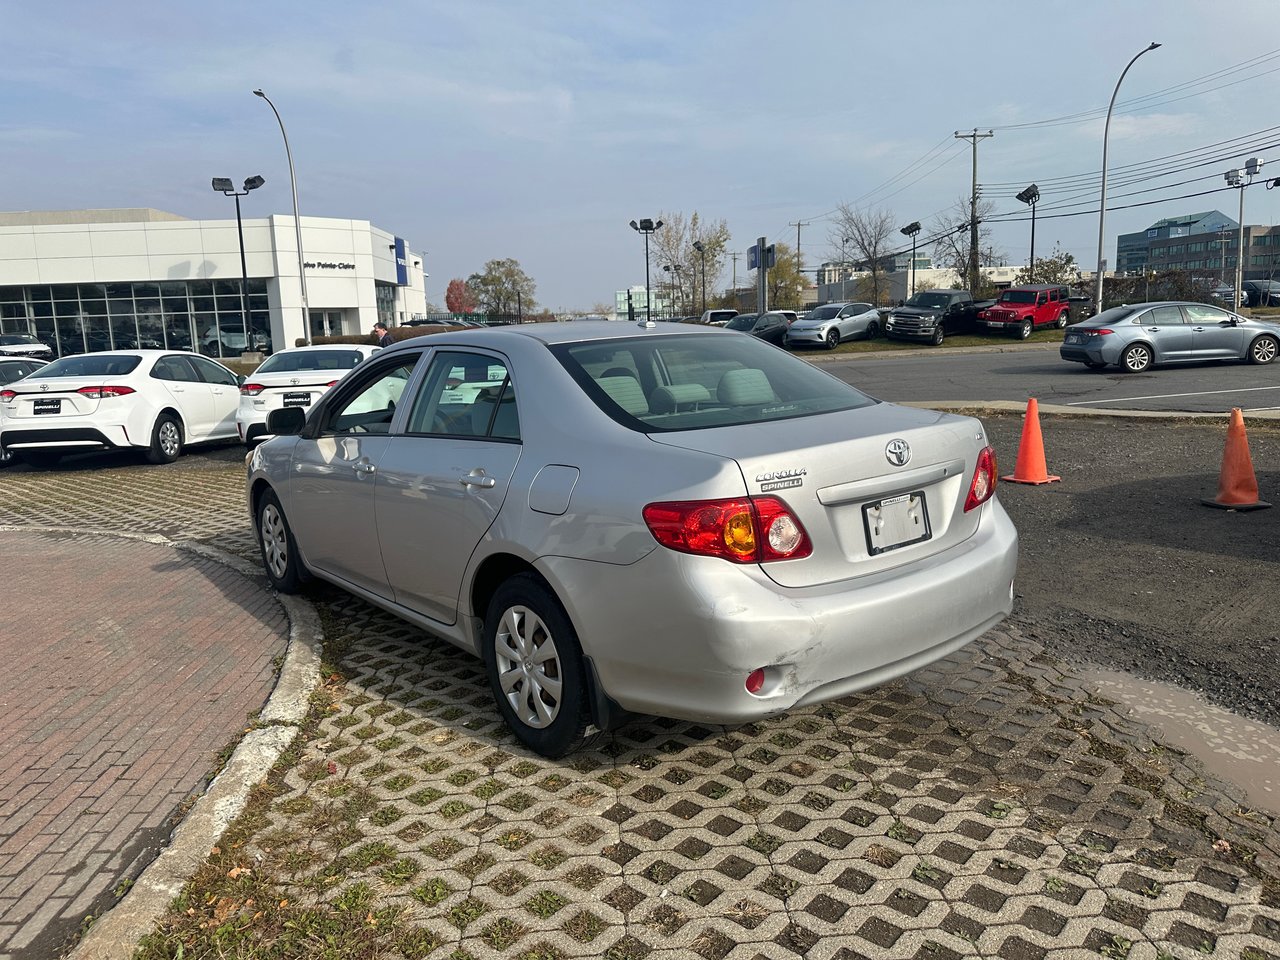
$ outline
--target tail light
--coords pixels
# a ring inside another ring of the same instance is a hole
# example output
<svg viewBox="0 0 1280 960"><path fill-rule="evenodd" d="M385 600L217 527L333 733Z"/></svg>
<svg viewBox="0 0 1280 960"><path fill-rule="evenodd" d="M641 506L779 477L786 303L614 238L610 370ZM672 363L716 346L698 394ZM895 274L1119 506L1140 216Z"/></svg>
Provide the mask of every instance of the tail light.
<svg viewBox="0 0 1280 960"><path fill-rule="evenodd" d="M265 388L262 384L250 382L246 382L240 386L240 395L252 397L259 395Z"/></svg>
<svg viewBox="0 0 1280 960"><path fill-rule="evenodd" d="M134 388L122 385L104 385L79 388L76 393L91 399L103 399L126 396L136 392Z"/></svg>
<svg viewBox="0 0 1280 960"><path fill-rule="evenodd" d="M326 388L332 388L340 381L335 379L326 384Z"/></svg>
<svg viewBox="0 0 1280 960"><path fill-rule="evenodd" d="M643 508L643 516L650 531L660 544L678 552L717 557L737 563L758 563L807 557L812 551L812 545L802 525L782 501L774 497L740 498L652 503Z"/></svg>
<svg viewBox="0 0 1280 960"><path fill-rule="evenodd" d="M966 513L982 505L994 495L997 479L997 465L995 449L991 446L986 446L979 454L964 507Z"/></svg>
<svg viewBox="0 0 1280 960"><path fill-rule="evenodd" d="M1114 334L1114 330L1107 328L1087 328L1081 329L1077 328L1076 332L1091 337L1098 336L1102 336Z"/></svg>
<svg viewBox="0 0 1280 960"><path fill-rule="evenodd" d="M0 391L0 402L9 402L15 399L18 395L16 391L8 389Z"/></svg>

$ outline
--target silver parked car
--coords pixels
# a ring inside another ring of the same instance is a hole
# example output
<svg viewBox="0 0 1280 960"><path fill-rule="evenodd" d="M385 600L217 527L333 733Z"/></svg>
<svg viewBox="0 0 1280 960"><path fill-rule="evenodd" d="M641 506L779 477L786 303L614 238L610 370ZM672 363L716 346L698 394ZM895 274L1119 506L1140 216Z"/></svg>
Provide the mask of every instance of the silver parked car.
<svg viewBox="0 0 1280 960"><path fill-rule="evenodd" d="M833 350L840 342L858 337L873 339L879 336L881 328L879 312L870 303L834 303L813 309L790 326L784 341L786 347L811 346L822 346Z"/></svg>
<svg viewBox="0 0 1280 960"><path fill-rule="evenodd" d="M1129 372L1141 372L1156 364L1211 360L1247 360L1256 364L1269 364L1275 359L1280 341L1280 325L1242 317L1213 305L1191 302L1160 302L1126 305L1109 309L1084 322L1068 327L1060 351L1061 359L1082 363L1095 370L1114 364Z"/></svg>
<svg viewBox="0 0 1280 960"><path fill-rule="evenodd" d="M281 591L294 591L309 574L320 576L483 658L498 709L521 743L546 756L561 756L631 712L717 723L747 722L884 683L947 655L997 624L1011 609L1018 537L995 494L996 458L977 419L880 403L795 357L754 339L688 325L597 322L525 325L441 334L399 342L361 364L306 412L288 407L268 414L269 439L248 458L247 500L269 578Z"/></svg>

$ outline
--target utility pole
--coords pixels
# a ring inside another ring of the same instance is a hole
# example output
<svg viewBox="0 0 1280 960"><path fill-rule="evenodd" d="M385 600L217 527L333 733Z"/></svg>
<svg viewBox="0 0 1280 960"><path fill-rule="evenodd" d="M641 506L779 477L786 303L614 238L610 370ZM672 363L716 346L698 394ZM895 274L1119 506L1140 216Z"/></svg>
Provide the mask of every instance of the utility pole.
<svg viewBox="0 0 1280 960"><path fill-rule="evenodd" d="M977 164L977 146L979 140L992 137L994 132L990 130L980 134L975 127L972 133L963 134L958 131L954 133L955 138L971 140L972 149L972 182L970 227L969 286L971 293L976 293L980 285L978 246L978 218L977 213L978 191Z"/></svg>
<svg viewBox="0 0 1280 960"><path fill-rule="evenodd" d="M731 257L733 266L733 277L732 282L733 298L735 305L737 302L736 269L737 260L742 254L739 252L730 252L729 255Z"/></svg>
<svg viewBox="0 0 1280 960"><path fill-rule="evenodd" d="M787 223L790 226L795 226L797 231L796 256L796 265L797 273L802 279L803 269L801 255L801 227L811 224L814 221L807 221L797 220L799 221Z"/></svg>

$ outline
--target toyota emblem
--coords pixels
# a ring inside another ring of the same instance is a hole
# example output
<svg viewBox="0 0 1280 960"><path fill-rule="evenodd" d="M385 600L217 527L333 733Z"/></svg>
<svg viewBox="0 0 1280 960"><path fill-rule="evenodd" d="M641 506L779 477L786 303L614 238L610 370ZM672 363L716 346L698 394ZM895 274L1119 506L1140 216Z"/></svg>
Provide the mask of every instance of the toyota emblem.
<svg viewBox="0 0 1280 960"><path fill-rule="evenodd" d="M892 464L899 466L904 466L909 462L911 455L910 445L903 439L899 438L895 438L886 445L885 451L886 459Z"/></svg>
<svg viewBox="0 0 1280 960"><path fill-rule="evenodd" d="M43 391L49 391L49 384L45 383L41 383L39 388Z"/></svg>
<svg viewBox="0 0 1280 960"><path fill-rule="evenodd" d="M290 379L290 384L292 385L296 385L300 382L299 378L295 377Z"/></svg>

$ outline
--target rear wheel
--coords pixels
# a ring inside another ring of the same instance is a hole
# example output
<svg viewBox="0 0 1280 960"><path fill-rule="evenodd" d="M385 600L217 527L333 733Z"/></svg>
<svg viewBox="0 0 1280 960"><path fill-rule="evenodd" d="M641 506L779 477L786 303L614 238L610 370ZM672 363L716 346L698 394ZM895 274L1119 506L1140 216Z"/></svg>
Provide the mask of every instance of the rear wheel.
<svg viewBox="0 0 1280 960"><path fill-rule="evenodd" d="M827 349L832 350L836 349L840 342L840 336L839 332L836 328L832 328L828 332L825 339L825 345Z"/></svg>
<svg viewBox="0 0 1280 960"><path fill-rule="evenodd" d="M1135 373L1143 372L1151 366L1152 360L1152 354L1150 348L1144 344L1138 343L1125 348L1121 358L1121 366L1126 372Z"/></svg>
<svg viewBox="0 0 1280 960"><path fill-rule="evenodd" d="M933 346L939 346L944 342L945 336L945 331L940 322L936 327L930 341Z"/></svg>
<svg viewBox="0 0 1280 960"><path fill-rule="evenodd" d="M1263 335L1254 340L1249 349L1248 358L1251 363L1262 365L1269 364L1276 358L1278 346L1277 339L1269 335Z"/></svg>
<svg viewBox="0 0 1280 960"><path fill-rule="evenodd" d="M542 756L559 759L586 743L586 730L591 720L581 651L575 631L558 601L540 578L524 572L508 579L499 587L489 604L484 626L483 653L492 692L505 722L524 745Z"/></svg>
<svg viewBox="0 0 1280 960"><path fill-rule="evenodd" d="M147 455L148 460L154 464L172 463L181 455L183 447L182 427L178 420L170 414L161 414L154 425Z"/></svg>
<svg viewBox="0 0 1280 960"><path fill-rule="evenodd" d="M1021 325L1015 330L1016 337L1021 340L1025 340L1029 338L1033 331L1033 324L1032 320L1028 319L1023 321Z"/></svg>
<svg viewBox="0 0 1280 960"><path fill-rule="evenodd" d="M267 576L272 585L281 593L295 593L308 578L308 574L300 559L295 540L278 498L273 491L268 490L262 496L258 504L257 521L257 531L260 548Z"/></svg>
<svg viewBox="0 0 1280 960"><path fill-rule="evenodd" d="M27 451L16 454L22 461L37 469L50 469L57 466L62 458L62 454L54 451Z"/></svg>

